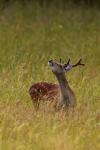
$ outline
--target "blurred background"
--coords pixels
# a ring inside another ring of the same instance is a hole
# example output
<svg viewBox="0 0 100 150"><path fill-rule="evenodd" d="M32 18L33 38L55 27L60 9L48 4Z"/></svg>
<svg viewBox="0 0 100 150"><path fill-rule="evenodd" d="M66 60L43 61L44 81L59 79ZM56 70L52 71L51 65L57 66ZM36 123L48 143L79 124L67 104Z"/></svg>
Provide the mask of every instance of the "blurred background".
<svg viewBox="0 0 100 150"><path fill-rule="evenodd" d="M100 123L96 120L100 120L100 0L35 0L0 0L0 128L0 143L2 147L2 150L26 150L47 149L67 150L65 149L72 150L85 149L98 150L100 147L98 131L98 125L100 128ZM74 69L66 75L71 86L77 97L77 113L75 113L74 119L70 118L66 121L64 117L64 123L57 121L62 119L59 115L45 114L42 108L37 113L33 111L32 103L28 91L31 85L36 82L43 81L58 83L55 77L48 66L48 60L51 59L55 60L59 63L60 57L65 63L70 57L73 64L81 57L86 67L78 67ZM88 135L88 140L84 137ZM33 145L34 142L35 148Z"/></svg>

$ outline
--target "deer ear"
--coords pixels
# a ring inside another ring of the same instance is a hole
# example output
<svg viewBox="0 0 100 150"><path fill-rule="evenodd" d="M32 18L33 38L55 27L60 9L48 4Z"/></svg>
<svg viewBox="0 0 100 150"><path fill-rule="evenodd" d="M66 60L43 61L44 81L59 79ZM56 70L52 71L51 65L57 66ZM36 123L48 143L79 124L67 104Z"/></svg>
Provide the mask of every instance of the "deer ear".
<svg viewBox="0 0 100 150"><path fill-rule="evenodd" d="M64 68L66 72L72 69L72 65L70 63L69 65L65 65Z"/></svg>

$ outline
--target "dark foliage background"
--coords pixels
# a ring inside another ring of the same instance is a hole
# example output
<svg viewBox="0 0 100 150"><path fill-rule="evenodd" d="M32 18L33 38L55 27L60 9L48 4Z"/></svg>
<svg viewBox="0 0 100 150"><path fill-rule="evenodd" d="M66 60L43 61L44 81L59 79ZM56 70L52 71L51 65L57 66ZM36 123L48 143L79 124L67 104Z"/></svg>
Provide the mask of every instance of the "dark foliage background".
<svg viewBox="0 0 100 150"><path fill-rule="evenodd" d="M100 0L0 0L0 6L2 6L2 8L5 8L7 5L12 4L16 2L18 2L22 4L22 5L26 5L31 2L37 3L41 6L46 6L53 5L57 6L62 5L64 7L67 5L65 4L72 3L76 5L89 6L89 7L98 6L100 5Z"/></svg>

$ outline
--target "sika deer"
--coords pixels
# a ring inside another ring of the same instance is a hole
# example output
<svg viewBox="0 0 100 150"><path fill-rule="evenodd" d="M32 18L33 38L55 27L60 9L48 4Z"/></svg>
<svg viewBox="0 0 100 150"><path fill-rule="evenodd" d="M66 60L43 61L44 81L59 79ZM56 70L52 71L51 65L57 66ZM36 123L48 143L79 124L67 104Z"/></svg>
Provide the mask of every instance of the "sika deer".
<svg viewBox="0 0 100 150"><path fill-rule="evenodd" d="M65 73L69 71L73 68L78 66L79 65L85 66L83 65L85 64L81 63L82 59L80 59L77 63L73 65L74 64L70 64L70 58L66 64L58 63L52 60L51 59L48 63L52 71L56 77L59 83L58 85L56 84L55 84L44 82L37 83L32 85L29 90L29 93L31 97L34 104L34 105L38 106L40 101L47 100L52 101L50 102L56 101L56 103L55 103L58 108L67 107L74 107L76 102L75 96L73 91L71 89L66 78Z"/></svg>

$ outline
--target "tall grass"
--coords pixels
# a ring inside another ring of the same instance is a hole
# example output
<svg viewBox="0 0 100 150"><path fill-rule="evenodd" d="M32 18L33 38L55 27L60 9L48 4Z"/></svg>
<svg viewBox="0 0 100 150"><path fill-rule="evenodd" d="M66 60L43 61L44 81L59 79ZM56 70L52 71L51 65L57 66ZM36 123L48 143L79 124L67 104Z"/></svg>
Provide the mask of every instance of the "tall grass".
<svg viewBox="0 0 100 150"><path fill-rule="evenodd" d="M40 5L31 3L30 5L23 6L16 2L15 5L10 5L5 9L0 11L0 146L1 150L49 150L89 150L87 149L95 150L99 150L100 146L100 141L99 143L100 135L99 133L100 129L100 84L99 86L100 78L100 34L100 11L94 8L77 7L74 5L68 5L67 9L58 8L52 5L48 8L44 7L40 7ZM65 62L70 57L75 63L81 56L86 64L84 68L77 68L67 74L68 79L71 86L75 92L77 99L77 106L74 114L66 114L59 112L50 112L48 107L43 103L37 113L35 111L28 93L28 90L32 83L42 81L57 82L47 64L48 60L52 58L58 61L61 57Z"/></svg>

